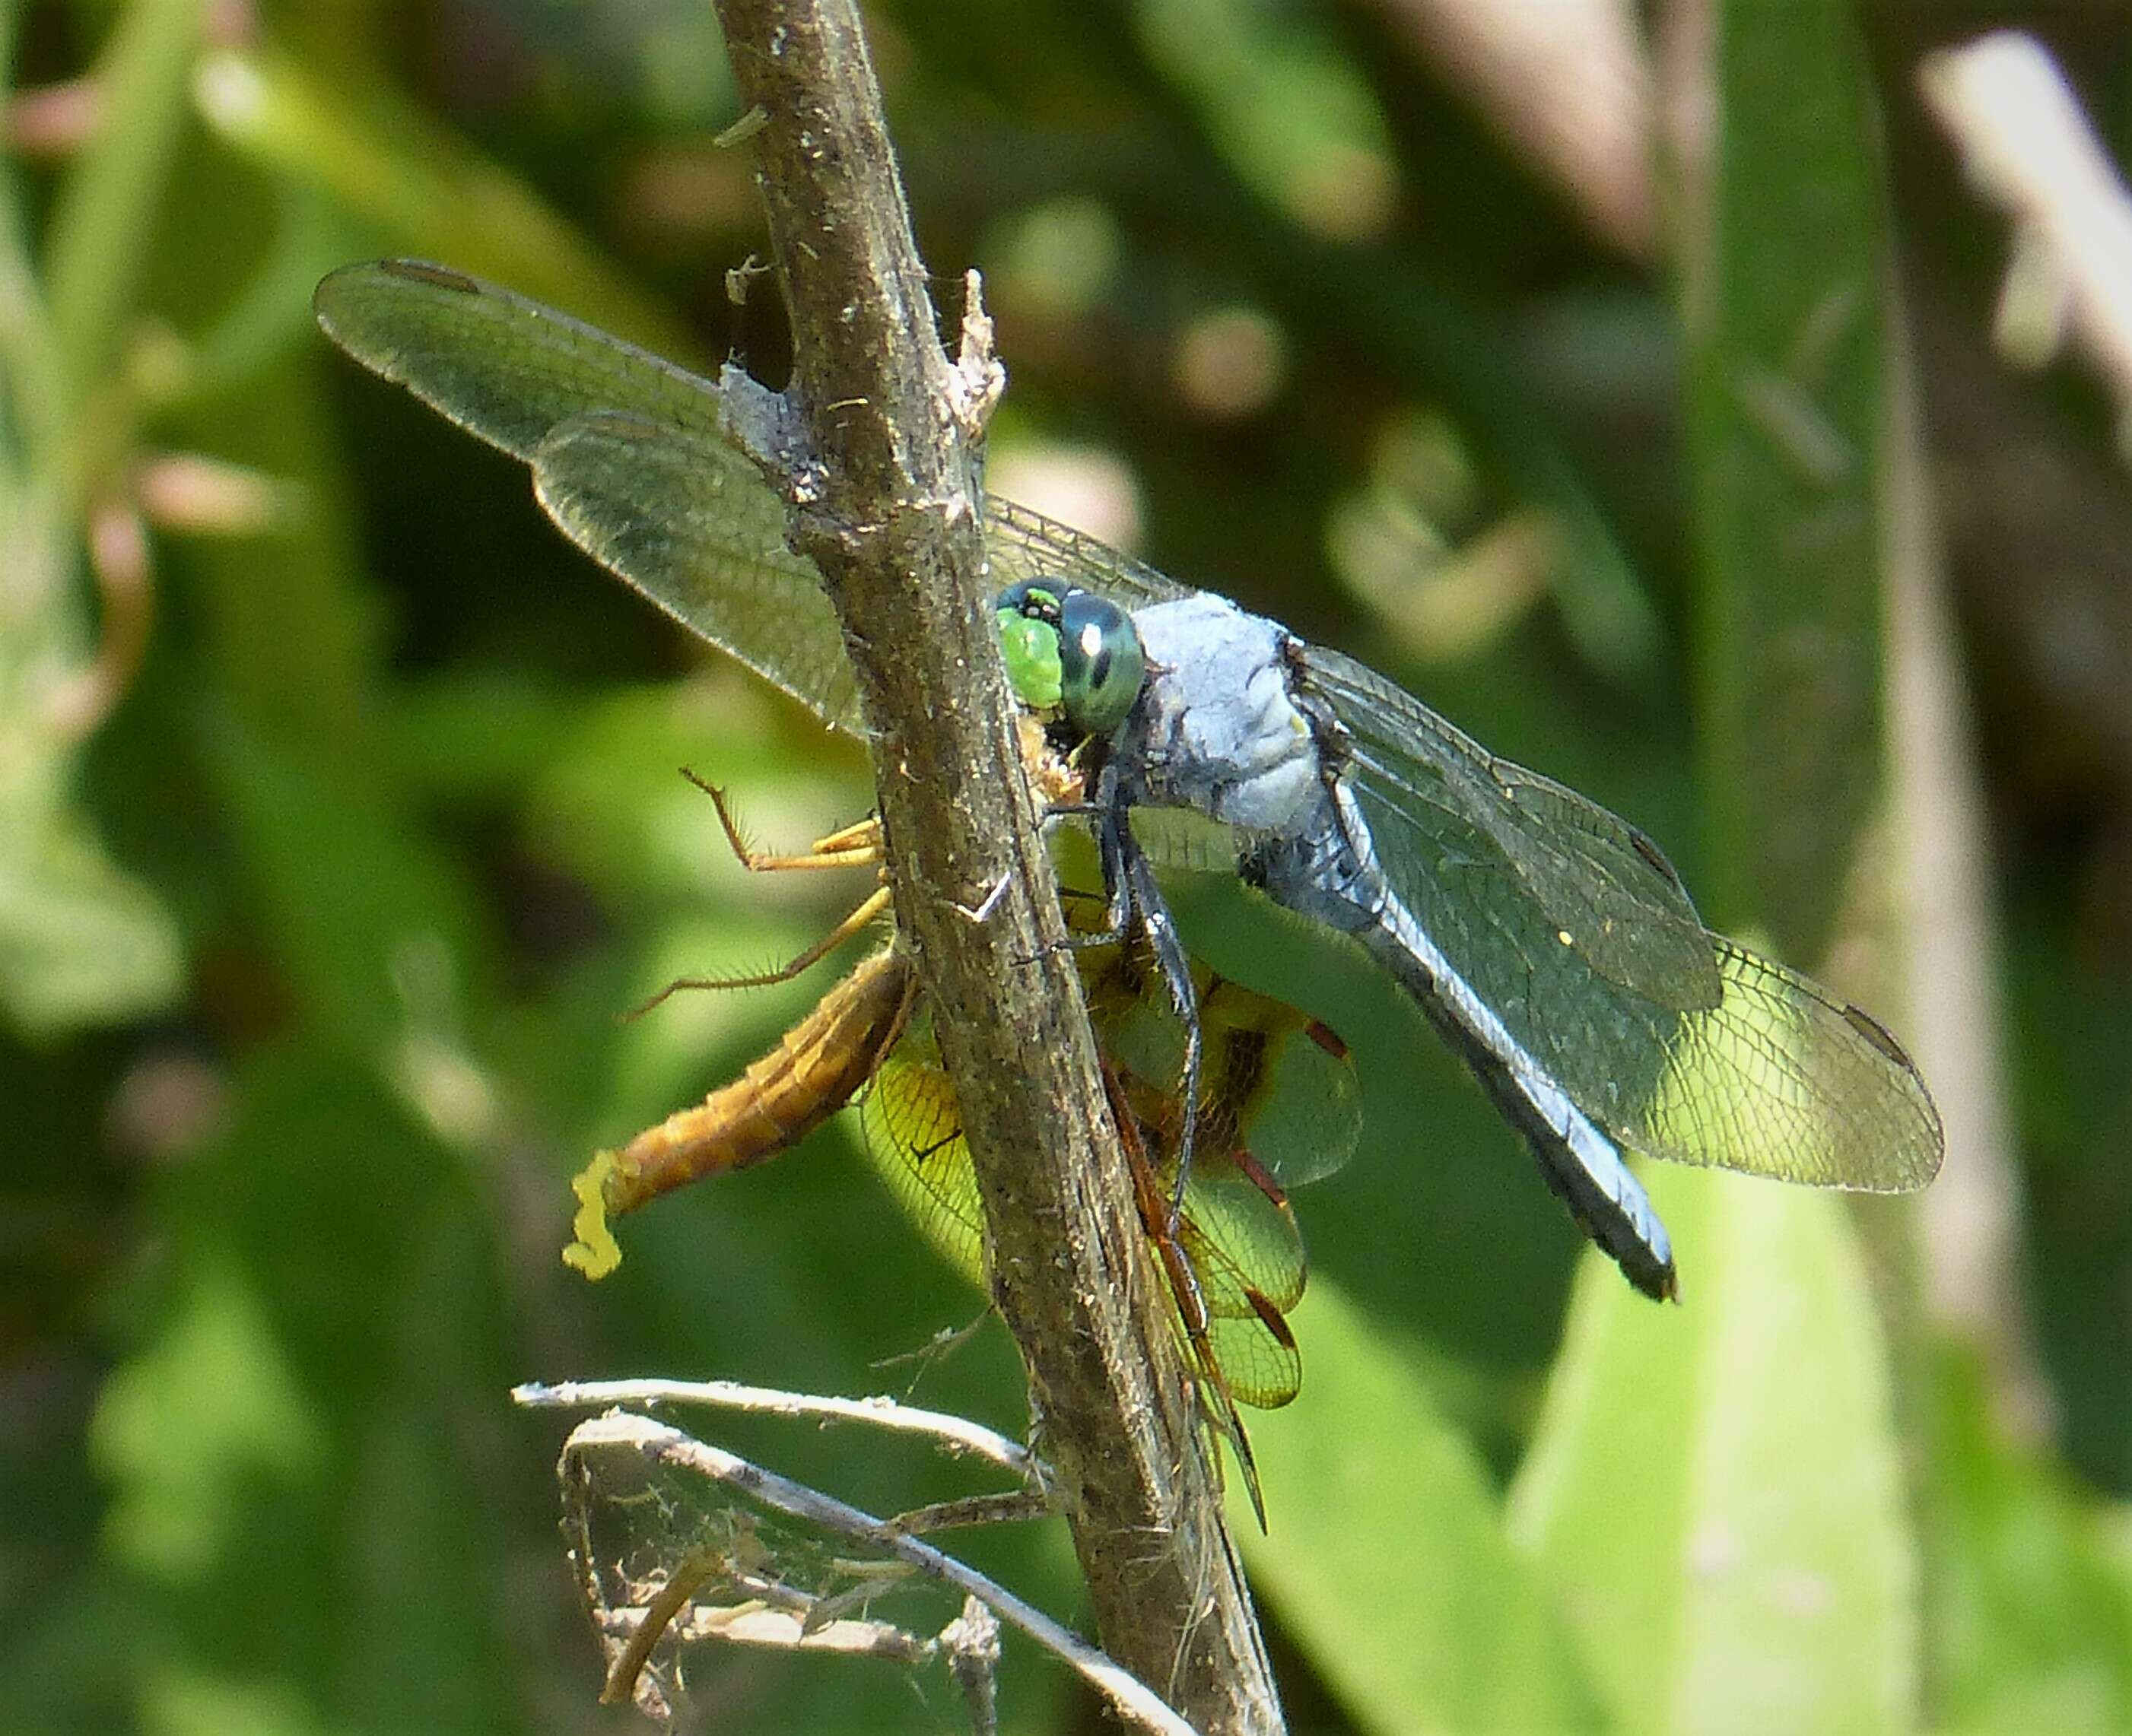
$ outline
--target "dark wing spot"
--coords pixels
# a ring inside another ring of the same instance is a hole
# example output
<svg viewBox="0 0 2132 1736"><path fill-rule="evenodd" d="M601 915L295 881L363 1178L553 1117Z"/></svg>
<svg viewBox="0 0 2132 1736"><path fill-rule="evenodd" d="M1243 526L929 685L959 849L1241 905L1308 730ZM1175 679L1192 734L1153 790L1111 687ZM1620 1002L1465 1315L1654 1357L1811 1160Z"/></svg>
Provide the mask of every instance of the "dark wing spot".
<svg viewBox="0 0 2132 1736"><path fill-rule="evenodd" d="M1639 828L1630 827L1629 831L1630 842L1639 855L1676 890L1686 896L1686 889L1678 873L1654 842Z"/></svg>
<svg viewBox="0 0 2132 1736"><path fill-rule="evenodd" d="M483 286L473 278L448 268L419 261L401 259L383 261L380 268L385 275L423 282L440 289L468 295L481 295Z"/></svg>
<svg viewBox="0 0 2132 1736"><path fill-rule="evenodd" d="M1296 1341L1283 1313L1256 1288L1246 1287L1244 1291L1245 1297L1260 1322L1284 1350L1294 1351L1297 1347Z"/></svg>
<svg viewBox="0 0 2132 1736"><path fill-rule="evenodd" d="M1846 1005L1842 1009L1844 1018L1874 1048L1906 1072L1915 1076L1917 1069L1907 1053L1888 1029L1870 1014L1854 1005Z"/></svg>

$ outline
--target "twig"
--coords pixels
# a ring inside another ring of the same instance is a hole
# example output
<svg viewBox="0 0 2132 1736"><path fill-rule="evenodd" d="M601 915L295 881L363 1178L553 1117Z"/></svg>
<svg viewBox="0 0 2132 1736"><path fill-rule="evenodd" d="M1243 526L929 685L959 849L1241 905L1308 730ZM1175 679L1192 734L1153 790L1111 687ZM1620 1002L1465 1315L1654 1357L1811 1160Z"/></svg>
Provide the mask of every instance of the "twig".
<svg viewBox="0 0 2132 1736"><path fill-rule="evenodd" d="M996 1730L996 1676L1001 1652L999 1622L981 1599L967 1597L962 1614L944 1630L939 1638L948 1654L950 1673L964 1693L975 1736L994 1736Z"/></svg>
<svg viewBox="0 0 2132 1736"><path fill-rule="evenodd" d="M995 1297L1021 1350L1102 1633L1115 1654L1207 1729L1263 1731L1280 1727L1269 1666L1193 1424L1191 1396L1169 1339L1102 1091L1080 992L1016 749L989 607L969 447L996 379L981 320L967 319L961 367L949 366L915 247L855 7L846 0L718 0L742 101L766 117L751 143L794 328L795 367L786 418L762 423L800 513L795 542L824 572L843 619L874 751L899 928L922 964L944 1059L955 1082L987 1222Z"/></svg>
<svg viewBox="0 0 2132 1736"><path fill-rule="evenodd" d="M631 1450L660 1465L715 1479L808 1527L827 1532L963 1592L1065 1662L1106 1695L1120 1714L1143 1729L1171 1736L1193 1736L1192 1729L1126 1670L1037 1609L958 1561L869 1514L654 1420L617 1412L579 1425L564 1446L561 1469L566 1487L590 1481L588 1455L613 1449Z"/></svg>
<svg viewBox="0 0 2132 1736"><path fill-rule="evenodd" d="M911 1407L883 1396L857 1399L809 1394L721 1380L700 1382L634 1379L603 1381L528 1382L512 1388L512 1400L528 1408L591 1408L626 1405L683 1404L794 1417L857 1422L889 1431L916 1433L930 1437L949 1451L987 1460L1020 1478L1035 1479L1039 1469L1025 1446L958 1416Z"/></svg>
<svg viewBox="0 0 2132 1736"><path fill-rule="evenodd" d="M2033 37L2000 31L1924 58L1917 76L1924 100L1959 149L1971 180L2014 224L2013 251L1994 331L2000 352L2023 366L2040 367L2067 345L2077 348L2101 373L2120 407L2120 453L2132 459L2132 202L2054 61Z"/></svg>
<svg viewBox="0 0 2132 1736"><path fill-rule="evenodd" d="M1375 4L1505 139L1553 180L1596 234L1630 258L1649 258L1658 243L1651 148L1653 79L1633 7L1625 0L1548 0L1543 4L1505 4L1503 0L1375 0Z"/></svg>

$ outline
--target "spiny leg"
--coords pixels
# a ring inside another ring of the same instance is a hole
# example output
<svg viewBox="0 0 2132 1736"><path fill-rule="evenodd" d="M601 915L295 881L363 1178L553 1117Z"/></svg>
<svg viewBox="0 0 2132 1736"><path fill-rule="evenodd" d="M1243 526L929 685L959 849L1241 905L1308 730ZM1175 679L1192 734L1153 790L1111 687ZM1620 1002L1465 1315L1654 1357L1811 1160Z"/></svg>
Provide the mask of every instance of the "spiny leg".
<svg viewBox="0 0 2132 1736"><path fill-rule="evenodd" d="M891 890L885 886L877 888L823 938L783 966L767 972L721 977L689 976L675 979L624 1016L632 1019L646 1014L678 991L703 990L732 990L773 986L795 980L846 941L863 930L888 909L891 900Z"/></svg>
<svg viewBox="0 0 2132 1736"><path fill-rule="evenodd" d="M683 776L711 798L729 845L739 863L751 872L780 872L875 866L882 860L878 820L870 817L816 841L806 856L770 856L756 852L747 842L723 790L684 768ZM891 904L890 890L880 885L821 939L780 967L770 971L723 977L689 976L675 979L624 1016L635 1019L652 1010L675 993L686 990L728 990L772 986L791 981L884 914Z"/></svg>
<svg viewBox="0 0 2132 1736"><path fill-rule="evenodd" d="M730 848L742 866L752 872L783 872L878 865L882 856L879 822L872 815L814 842L804 856L771 856L756 852L747 841L723 789L684 768L683 777L712 799Z"/></svg>
<svg viewBox="0 0 2132 1736"><path fill-rule="evenodd" d="M1071 953L1121 944L1130 937L1130 909L1117 893L1107 890L1105 921L1100 928L1087 929L1069 924L1068 933L1020 962L1025 965L1060 952ZM1107 889L1118 885L1110 868L1114 856L1107 841L1109 809L1097 803L1078 799L1054 801L1045 807L1040 821L1040 829L1047 837L1052 827L1061 819L1087 818L1097 821L1096 830ZM982 912L963 912L978 919L989 912L1005 890L1005 879L988 894ZM1062 904L1088 895L1060 884Z"/></svg>

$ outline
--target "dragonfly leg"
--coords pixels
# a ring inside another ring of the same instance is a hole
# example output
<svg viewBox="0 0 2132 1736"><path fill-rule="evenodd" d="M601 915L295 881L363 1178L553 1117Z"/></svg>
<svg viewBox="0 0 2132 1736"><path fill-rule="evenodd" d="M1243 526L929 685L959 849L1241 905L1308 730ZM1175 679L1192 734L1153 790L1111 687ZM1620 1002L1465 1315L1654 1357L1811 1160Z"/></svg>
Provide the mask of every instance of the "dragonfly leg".
<svg viewBox="0 0 2132 1736"><path fill-rule="evenodd" d="M882 856L881 831L877 818L871 816L814 842L804 856L771 856L756 852L746 839L723 790L684 767L681 775L712 799L728 843L737 860L751 872L800 871L878 865Z"/></svg>
<svg viewBox="0 0 2132 1736"><path fill-rule="evenodd" d="M1103 1077L1135 1190L1136 1202L1144 1230L1160 1259L1192 1362L1198 1399L1217 1430L1231 1444L1262 1532L1267 1527L1260 1476L1228 1379L1214 1348L1205 1290L1183 1240L1178 1201L1166 1198L1152 1164L1130 1100L1107 1060L1103 1064Z"/></svg>
<svg viewBox="0 0 2132 1736"><path fill-rule="evenodd" d="M1106 890L1106 914L1102 928L1091 929L1074 927L1059 941L1047 945L1031 957L1019 962L1026 966L1059 952L1074 952L1121 944L1131 933L1131 904L1124 877L1117 865L1121 858L1113 819L1114 804L1073 800L1047 806L1041 824L1047 830L1054 822L1064 818L1091 818L1096 821L1095 831ZM1083 895L1062 887L1062 899L1068 900Z"/></svg>
<svg viewBox="0 0 2132 1736"><path fill-rule="evenodd" d="M1131 933L1134 914L1133 880L1129 858L1137 853L1131 837L1123 803L1116 798L1116 769L1107 766L1102 778L1102 798L1097 807L1096 837L1107 904L1105 928L1108 938L1122 942Z"/></svg>
<svg viewBox="0 0 2132 1736"><path fill-rule="evenodd" d="M1114 867L1117 851L1109 827L1110 808L1099 803L1084 800L1061 801L1048 804L1040 819L1040 830L1048 835L1052 825L1064 818L1089 818L1096 821L1096 836L1102 861L1108 909L1102 928L1093 929L1076 928L1051 950L1078 951L1122 943L1130 933L1130 907L1121 891L1122 881ZM1078 895L1062 888L1062 898Z"/></svg>
<svg viewBox="0 0 2132 1736"><path fill-rule="evenodd" d="M712 799L728 843L737 860L751 872L800 871L879 865L883 853L878 818L870 817L814 842L806 856L771 856L756 852L746 839L723 790L684 767L683 777ZM821 939L780 967L770 971L727 977L689 976L677 978L623 1016L634 1019L650 1012L678 991L742 989L777 985L795 979L886 912L891 903L888 888L881 885Z"/></svg>
<svg viewBox="0 0 2132 1736"><path fill-rule="evenodd" d="M1128 926L1112 927L1107 921L1102 928L1092 930L1069 928L1069 931L1058 940L1040 947L1035 954L1016 960L1024 966L1058 953L1075 954L1121 946L1129 939L1131 932Z"/></svg>
<svg viewBox="0 0 2132 1736"><path fill-rule="evenodd" d="M646 1000L627 1011L623 1016L630 1020L644 1016L676 993L703 990L720 990L773 986L793 981L887 911L892 898L889 888L879 887L819 941L782 966L765 972L723 977L686 976L671 981Z"/></svg>
<svg viewBox="0 0 2132 1736"><path fill-rule="evenodd" d="M1189 1178L1198 1113L1204 1035L1189 959L1148 858L1133 837L1126 810L1120 803L1102 830L1106 837L1105 877L1117 876L1112 896L1112 917L1135 929L1147 943L1185 1033L1185 1049L1180 1082L1182 1102L1176 1173L1169 1211L1169 1231L1174 1235Z"/></svg>

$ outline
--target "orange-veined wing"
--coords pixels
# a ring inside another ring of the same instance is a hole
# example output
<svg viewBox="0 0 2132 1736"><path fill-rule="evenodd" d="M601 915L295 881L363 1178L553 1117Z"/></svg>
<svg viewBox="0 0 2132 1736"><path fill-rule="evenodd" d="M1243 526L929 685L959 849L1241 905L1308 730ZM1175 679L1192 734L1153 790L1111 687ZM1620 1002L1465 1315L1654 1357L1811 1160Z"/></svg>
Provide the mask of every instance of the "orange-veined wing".
<svg viewBox="0 0 2132 1736"><path fill-rule="evenodd" d="M1109 1089L1135 1177L1143 1224L1166 1268L1184 1354L1199 1377L1214 1427L1230 1440L1263 1520L1256 1473L1236 1404L1277 1408L1297 1395L1301 1359L1284 1316L1300 1300L1308 1275L1303 1242L1283 1185L1329 1174L1351 1156L1360 1132L1359 1096L1344 1045L1317 1020L1194 964L1205 1044L1197 1146L1173 1238L1167 1224L1179 1152L1183 1029L1139 943L1084 947L1077 954ZM955 1096L922 1013L880 1067L859 1108L863 1144L876 1170L934 1246L975 1282L984 1278L983 1223ZM1087 900L1068 900L1068 914L1084 931L1101 918Z"/></svg>
<svg viewBox="0 0 2132 1736"><path fill-rule="evenodd" d="M1286 1188L1331 1174L1351 1157L1360 1135L1360 1095L1345 1047L1325 1026L1298 1010L1194 964L1205 1043L1197 1152L1184 1197L1203 1285L1212 1285L1209 1312L1254 1328L1243 1337L1262 1336L1265 1312L1285 1313L1301 1298L1307 1268ZM880 1067L860 1106L861 1129L869 1159L932 1243L974 1282L983 1278L982 1223L957 1102L922 1012ZM1078 953L1099 1048L1132 1110L1152 1166L1165 1189L1174 1182L1183 1031L1138 945L1086 947ZM1270 1369L1249 1402L1267 1408L1294 1396ZM1085 899L1068 904L1078 926L1092 920Z"/></svg>
<svg viewBox="0 0 2132 1736"><path fill-rule="evenodd" d="M1344 1044L1326 1027L1297 1009L1242 986L1195 959L1193 968L1205 1047L1195 1147L1178 1236L1194 1267L1208 1318L1208 1334L1236 1398L1260 1408L1276 1408L1294 1398L1300 1363L1282 1317L1299 1302L1308 1278L1304 1251L1286 1189L1329 1175L1351 1158L1361 1134L1359 1092ZM1174 1191L1181 1129L1177 1088L1184 1053L1184 1030L1150 968L1145 947L1133 943L1087 949L1080 955L1091 1012L1104 1056L1138 1126L1139 1139L1165 1196Z"/></svg>

